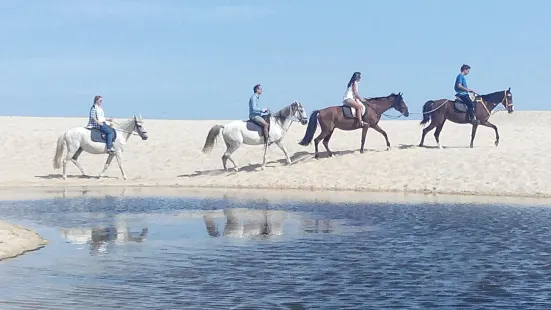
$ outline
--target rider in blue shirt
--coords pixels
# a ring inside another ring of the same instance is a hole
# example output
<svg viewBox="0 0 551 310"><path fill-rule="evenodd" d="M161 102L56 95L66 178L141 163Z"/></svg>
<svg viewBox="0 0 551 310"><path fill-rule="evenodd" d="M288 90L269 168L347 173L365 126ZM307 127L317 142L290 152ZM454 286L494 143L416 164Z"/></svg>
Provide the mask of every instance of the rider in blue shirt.
<svg viewBox="0 0 551 310"><path fill-rule="evenodd" d="M266 108L260 109L258 104L259 100L259 97L262 93L262 89L259 83L253 87L254 94L250 97L249 102L249 119L255 123L262 126L264 135L265 143L266 144L268 143L269 133L268 127L268 123L264 120L263 116L268 115L268 111Z"/></svg>
<svg viewBox="0 0 551 310"><path fill-rule="evenodd" d="M466 104L467 108L467 114L471 122L477 122L474 112L474 104L472 100L469 95L469 93L476 95L476 92L472 90L467 87L467 82L465 76L469 74L470 70L470 66L465 64L461 68L461 72L456 78L454 86L454 90L456 91L456 96L460 98L462 102Z"/></svg>

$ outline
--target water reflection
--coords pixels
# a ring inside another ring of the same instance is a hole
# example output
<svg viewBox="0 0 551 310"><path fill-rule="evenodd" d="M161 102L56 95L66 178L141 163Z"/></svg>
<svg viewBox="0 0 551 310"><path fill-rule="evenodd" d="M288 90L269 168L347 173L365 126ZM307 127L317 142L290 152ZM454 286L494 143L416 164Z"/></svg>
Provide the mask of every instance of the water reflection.
<svg viewBox="0 0 551 310"><path fill-rule="evenodd" d="M88 244L90 247L90 253L93 255L98 255L107 253L110 247L114 244L133 242L140 243L147 239L148 229L147 227L143 228L139 231L132 232L128 225L127 220L115 220L115 223L110 225L100 225L89 228L81 228L77 227L73 228L61 228L61 234L66 241L73 244Z"/></svg>

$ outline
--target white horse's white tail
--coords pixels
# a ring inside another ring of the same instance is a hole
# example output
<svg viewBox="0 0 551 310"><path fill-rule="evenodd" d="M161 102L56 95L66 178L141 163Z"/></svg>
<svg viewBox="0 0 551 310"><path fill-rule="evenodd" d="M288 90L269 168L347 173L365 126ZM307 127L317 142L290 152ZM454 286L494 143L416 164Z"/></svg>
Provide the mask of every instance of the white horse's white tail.
<svg viewBox="0 0 551 310"><path fill-rule="evenodd" d="M209 153L212 149L215 143L218 136L224 127L223 125L214 125L210 130L207 136L202 152L205 154Z"/></svg>
<svg viewBox="0 0 551 310"><path fill-rule="evenodd" d="M53 165L54 169L60 169L61 167L62 159L63 151L64 153L65 144L64 137L65 139L65 134L61 134L58 139L57 144L56 152L53 161Z"/></svg>

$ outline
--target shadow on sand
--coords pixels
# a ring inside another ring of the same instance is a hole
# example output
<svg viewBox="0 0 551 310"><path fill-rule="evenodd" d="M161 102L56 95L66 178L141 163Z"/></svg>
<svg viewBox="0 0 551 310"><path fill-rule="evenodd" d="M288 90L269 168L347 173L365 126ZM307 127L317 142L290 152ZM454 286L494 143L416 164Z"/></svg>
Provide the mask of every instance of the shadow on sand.
<svg viewBox="0 0 551 310"><path fill-rule="evenodd" d="M186 178L201 176L215 176L233 174L238 173L233 170L233 166L228 162L228 167L231 172L226 172L222 169L207 170L201 171L196 171L193 173L178 175L178 177L188 177ZM290 156L292 163L291 165L306 161L313 158L313 154L306 152L301 151L294 154ZM260 169L262 164L260 163L258 164L253 164L239 167L239 172L252 172ZM270 161L267 161L266 165L267 169L269 167L288 166L285 158L282 158L282 159Z"/></svg>
<svg viewBox="0 0 551 310"><path fill-rule="evenodd" d="M98 179L98 176L84 175L67 175L67 179ZM63 179L61 174L49 174L47 175L39 176L35 176L36 178L47 179L51 180L52 179ZM104 178L111 179L117 179L116 177L102 176L101 179L106 179Z"/></svg>
<svg viewBox="0 0 551 310"><path fill-rule="evenodd" d="M402 144L401 144L397 147L400 149L414 149L418 148L431 149L438 149L438 146L429 146L425 145L421 147L419 147L418 145ZM470 147L466 146L444 146L441 148L446 149L466 149Z"/></svg>

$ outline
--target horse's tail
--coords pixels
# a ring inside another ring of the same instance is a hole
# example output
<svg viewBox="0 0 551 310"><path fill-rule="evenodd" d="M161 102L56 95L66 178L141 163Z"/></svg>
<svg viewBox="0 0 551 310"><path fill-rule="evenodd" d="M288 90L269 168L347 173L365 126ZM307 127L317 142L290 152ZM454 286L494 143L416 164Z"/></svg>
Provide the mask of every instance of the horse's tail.
<svg viewBox="0 0 551 310"><path fill-rule="evenodd" d="M430 100L426 102L423 107L423 120L419 123L422 125L426 125L424 124L428 123L431 117L431 111L433 102L434 101Z"/></svg>
<svg viewBox="0 0 551 310"><path fill-rule="evenodd" d="M215 143L217 138L221 131L224 127L223 125L214 125L210 130L207 136L202 152L205 154L209 153L212 149Z"/></svg>
<svg viewBox="0 0 551 310"><path fill-rule="evenodd" d="M316 130L318 125L318 120L317 118L320 112L319 110L314 110L311 115L308 124L305 134L304 138L298 143L301 145L306 146L310 144L313 139Z"/></svg>
<svg viewBox="0 0 551 310"><path fill-rule="evenodd" d="M64 137L65 139L65 134L61 134L58 138L57 142L57 146L55 155L53 161L53 165L54 169L58 169L61 168L61 161L65 146L65 142Z"/></svg>

